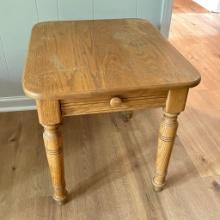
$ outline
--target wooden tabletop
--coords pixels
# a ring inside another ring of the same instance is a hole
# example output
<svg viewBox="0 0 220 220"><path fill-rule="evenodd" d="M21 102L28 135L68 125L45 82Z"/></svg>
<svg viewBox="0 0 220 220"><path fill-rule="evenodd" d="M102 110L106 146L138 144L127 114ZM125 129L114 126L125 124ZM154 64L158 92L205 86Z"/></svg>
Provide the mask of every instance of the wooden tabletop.
<svg viewBox="0 0 220 220"><path fill-rule="evenodd" d="M102 94L112 92L124 92L143 89L167 89L179 87L192 87L198 84L200 80L200 76L191 64L162 36L158 30L145 20L139 19L116 19L112 20L69 21L42 22L33 27L26 63L23 76L23 87L26 94L36 99L63 99L69 97L77 97L99 93Z"/></svg>

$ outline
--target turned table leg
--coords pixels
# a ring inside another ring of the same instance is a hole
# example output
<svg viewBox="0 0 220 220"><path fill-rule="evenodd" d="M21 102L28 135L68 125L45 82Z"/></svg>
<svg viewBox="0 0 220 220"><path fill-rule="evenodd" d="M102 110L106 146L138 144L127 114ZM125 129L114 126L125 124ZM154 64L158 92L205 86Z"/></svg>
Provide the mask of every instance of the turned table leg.
<svg viewBox="0 0 220 220"><path fill-rule="evenodd" d="M67 192L65 188L64 169L64 161L63 157L62 140L61 135L58 129L58 125L43 125L44 127L44 134L43 134L46 151L47 158L49 166L54 190L54 194L53 196L54 200L61 204L62 204L66 201Z"/></svg>
<svg viewBox="0 0 220 220"><path fill-rule="evenodd" d="M161 123L158 141L158 146L156 162L156 168L155 175L152 181L154 188L155 191L161 191L164 187L169 163L176 134L177 128L178 126L177 117L180 112L184 110L188 92L188 88L184 88L182 89L170 90L168 94L168 96L165 109L164 110L164 114L163 119Z"/></svg>
<svg viewBox="0 0 220 220"><path fill-rule="evenodd" d="M178 125L177 120L177 114L171 114L164 112L164 117L160 127L160 129L158 141L158 147L156 163L156 173L153 179L153 183L155 191L158 191L163 190L162 189L165 184L165 180L169 162L174 142Z"/></svg>
<svg viewBox="0 0 220 220"><path fill-rule="evenodd" d="M46 151L52 181L54 192L53 199L62 205L65 201L67 196L67 192L65 187L64 168L64 163L62 143L62 139L61 134L58 128L61 121L61 117L60 106L58 101L50 100L37 100L37 109L38 113L39 121L44 128L44 133L43 135Z"/></svg>

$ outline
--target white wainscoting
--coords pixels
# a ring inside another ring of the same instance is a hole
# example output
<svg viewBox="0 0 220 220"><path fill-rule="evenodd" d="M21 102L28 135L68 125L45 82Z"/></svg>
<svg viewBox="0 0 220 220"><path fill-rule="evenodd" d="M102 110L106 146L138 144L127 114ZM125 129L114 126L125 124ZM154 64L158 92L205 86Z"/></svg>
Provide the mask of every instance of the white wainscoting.
<svg viewBox="0 0 220 220"><path fill-rule="evenodd" d="M40 21L52 20L83 19L116 18L136 17L140 18L144 18L150 21L161 30L164 35L168 36L172 10L172 0L87 0L10 0L0 2L0 112L28 110L35 109L35 105L34 101L24 96L21 85L21 76L27 50L28 41L30 36L31 29L34 24Z"/></svg>

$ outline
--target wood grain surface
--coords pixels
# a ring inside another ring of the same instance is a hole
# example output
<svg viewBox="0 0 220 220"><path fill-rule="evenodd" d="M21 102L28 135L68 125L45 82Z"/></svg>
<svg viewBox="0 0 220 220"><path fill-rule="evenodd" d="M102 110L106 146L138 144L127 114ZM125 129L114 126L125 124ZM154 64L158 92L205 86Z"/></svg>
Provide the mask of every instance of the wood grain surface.
<svg viewBox="0 0 220 220"><path fill-rule="evenodd" d="M140 89L170 88L179 87L192 87L198 84L200 80L200 76L194 68L159 32L155 27L146 21L141 19L117 19L113 20L72 21L43 22L34 26L30 42L23 78L23 87L26 94L36 99L64 99L70 97L79 97L86 94L102 94L108 92L125 92Z"/></svg>

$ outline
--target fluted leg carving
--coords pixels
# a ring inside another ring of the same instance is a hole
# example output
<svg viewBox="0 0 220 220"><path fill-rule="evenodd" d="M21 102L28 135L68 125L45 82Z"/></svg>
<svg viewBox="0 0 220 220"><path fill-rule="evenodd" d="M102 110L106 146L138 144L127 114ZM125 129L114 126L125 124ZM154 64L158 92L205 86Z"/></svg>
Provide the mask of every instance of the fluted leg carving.
<svg viewBox="0 0 220 220"><path fill-rule="evenodd" d="M177 118L178 114L172 114L164 112L164 115L160 128L158 143L158 149L156 163L156 172L152 182L154 187L155 191L158 191L163 190L162 189L165 184L165 180L167 172L169 162L174 142L178 125Z"/></svg>
<svg viewBox="0 0 220 220"><path fill-rule="evenodd" d="M64 168L63 150L62 147L62 140L60 132L58 130L58 125L43 125L44 127L44 134L43 134L47 157L50 171L51 175L54 192L53 198L60 204L64 203L66 199L67 193L66 189L65 189Z"/></svg>

